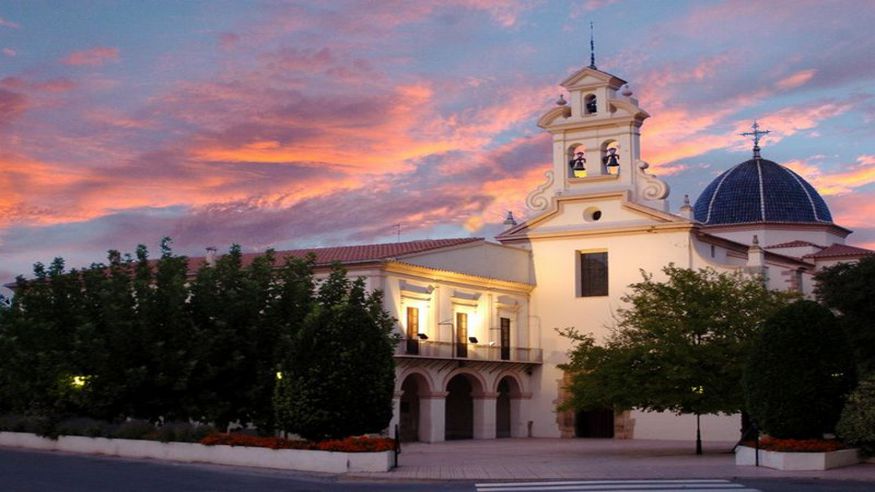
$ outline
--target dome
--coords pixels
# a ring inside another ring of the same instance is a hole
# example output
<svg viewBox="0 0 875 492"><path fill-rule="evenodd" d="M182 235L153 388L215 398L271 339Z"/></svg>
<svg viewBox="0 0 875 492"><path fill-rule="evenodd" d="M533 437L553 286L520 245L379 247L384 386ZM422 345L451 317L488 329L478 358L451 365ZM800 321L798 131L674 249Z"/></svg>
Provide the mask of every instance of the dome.
<svg viewBox="0 0 875 492"><path fill-rule="evenodd" d="M821 224L832 224L832 218L826 203L817 191L801 177L792 171L772 161L756 158L739 164L720 175L707 186L694 205L694 216L697 221L707 225L761 223L766 222Z"/></svg>

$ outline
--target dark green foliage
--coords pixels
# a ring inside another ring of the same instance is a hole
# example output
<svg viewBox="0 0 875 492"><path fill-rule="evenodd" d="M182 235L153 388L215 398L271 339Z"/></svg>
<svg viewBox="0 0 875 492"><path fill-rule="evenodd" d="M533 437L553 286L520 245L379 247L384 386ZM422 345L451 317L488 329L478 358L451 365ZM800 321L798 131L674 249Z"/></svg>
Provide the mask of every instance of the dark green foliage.
<svg viewBox="0 0 875 492"><path fill-rule="evenodd" d="M56 425L56 430L58 435L86 436L87 437L109 437L112 432L112 426L107 422L85 417L80 417L63 420Z"/></svg>
<svg viewBox="0 0 875 492"><path fill-rule="evenodd" d="M33 280L18 279L12 307L0 307L0 411L36 416L15 424L49 436L61 431L88 435L112 432L138 438L150 431L163 440L192 440L200 431L186 424L166 424L156 430L155 423L190 420L213 423L224 430L230 422L255 423L260 434L271 434L275 428L273 402L278 371L295 359L291 354L306 354L309 349L297 347L311 341L298 335L305 320L311 320L311 333L321 336L318 326L350 330L345 336L351 347L374 345L361 353L361 360L345 360L341 366L356 377L363 371L371 375L374 391L364 395L340 392L347 406L375 405L379 418L364 416L361 421L351 420L350 425L378 432L388 421L394 372L390 331L393 322L382 309L380 293L365 294L361 282L352 283L335 273L317 298L314 293L314 257L288 258L278 268L272 250L247 262L237 245L213 265L203 264L192 278L187 258L173 255L167 237L161 243L161 258L152 261L145 246L138 247L134 258L110 250L107 264L96 264L82 271L65 271L63 261L57 258L49 268L35 264ZM100 431L91 424L97 422L125 422Z"/></svg>
<svg viewBox="0 0 875 492"><path fill-rule="evenodd" d="M836 319L829 310L812 301L799 301L782 309L766 321L762 332L752 346L745 370L744 383L748 411L764 432L776 438L820 438L824 433L833 431L840 414L844 399L854 384L854 364L848 356L849 350L844 334Z"/></svg>
<svg viewBox="0 0 875 492"><path fill-rule="evenodd" d="M149 436L155 433L156 428L154 424L147 420L137 420L136 419L122 422L111 431L111 435L109 437L124 439L145 439Z"/></svg>
<svg viewBox="0 0 875 492"><path fill-rule="evenodd" d="M818 300L828 307L839 312L841 321L854 355L860 374L875 374L875 301L875 254L862 259L857 263L842 263L821 270L815 277L817 284L816 293Z"/></svg>
<svg viewBox="0 0 875 492"><path fill-rule="evenodd" d="M870 456L875 456L875 375L871 375L866 379L862 380L856 389L852 392L848 398L836 427L836 434L847 444L861 448L864 453Z"/></svg>
<svg viewBox="0 0 875 492"><path fill-rule="evenodd" d="M606 408L625 409L638 408L648 410L698 414L739 412L744 405L741 381L744 357L750 342L766 318L787 302L789 295L768 290L760 280L729 274L719 274L712 270L692 270L669 266L662 270L667 278L665 282L656 282L652 275L643 272L643 281L630 286L630 292L623 299L628 305L617 312L618 326L601 346L592 336L568 329L561 332L576 343L569 353L570 362L562 367L571 374L570 397L563 407L581 410Z"/></svg>
<svg viewBox="0 0 875 492"><path fill-rule="evenodd" d="M350 283L343 268L335 267L319 289L318 302L306 318L292 345L290 356L282 367L282 378L277 385L275 403L278 424L283 429L313 440L379 432L387 426L392 414L391 403L394 385L394 364L392 356L397 340L392 335L393 320L382 309L381 293L366 294L363 278Z"/></svg>
<svg viewBox="0 0 875 492"><path fill-rule="evenodd" d="M55 426L50 417L29 415L2 415L0 418L0 431L9 432L21 432L32 433L40 435L46 435L51 434L51 429Z"/></svg>

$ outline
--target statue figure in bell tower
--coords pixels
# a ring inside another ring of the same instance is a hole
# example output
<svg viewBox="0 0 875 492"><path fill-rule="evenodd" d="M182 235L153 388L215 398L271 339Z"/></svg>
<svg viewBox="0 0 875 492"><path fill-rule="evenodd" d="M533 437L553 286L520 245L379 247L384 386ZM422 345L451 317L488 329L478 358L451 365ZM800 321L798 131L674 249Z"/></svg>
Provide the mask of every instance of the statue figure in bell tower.
<svg viewBox="0 0 875 492"><path fill-rule="evenodd" d="M604 161L608 174L613 175L617 175L619 172L619 157L617 154L617 147L607 147L607 156L605 156Z"/></svg>
<svg viewBox="0 0 875 492"><path fill-rule="evenodd" d="M571 169L573 177L578 178L582 178L587 176L587 172L585 167L586 159L583 151L578 151L574 153L574 157L569 161L569 165Z"/></svg>

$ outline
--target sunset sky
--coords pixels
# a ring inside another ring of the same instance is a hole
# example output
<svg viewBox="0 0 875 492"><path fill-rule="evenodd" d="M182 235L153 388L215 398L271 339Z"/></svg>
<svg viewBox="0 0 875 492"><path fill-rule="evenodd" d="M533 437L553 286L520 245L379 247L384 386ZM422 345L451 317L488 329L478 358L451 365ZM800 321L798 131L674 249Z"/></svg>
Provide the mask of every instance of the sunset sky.
<svg viewBox="0 0 875 492"><path fill-rule="evenodd" d="M686 193L693 200L717 174L750 157L750 142L738 136L755 119L772 132L764 141L763 157L790 166L822 192L837 224L855 230L848 243L875 249L875 3L864 1L749 1L729 2L420 0L414 1L50 1L4 0L0 4L0 284L29 273L32 263L62 256L75 268L103 260L109 248L131 253L139 242L156 252L161 236L171 236L176 252L201 256L206 246L242 245L245 251L393 241L400 222L402 240L496 235L507 209L525 219L525 194L541 182L550 162L549 136L535 125L562 91L557 82L589 62L589 21L595 22L597 66L626 80L651 116L642 127L643 158L672 186L671 207L676 211Z"/></svg>

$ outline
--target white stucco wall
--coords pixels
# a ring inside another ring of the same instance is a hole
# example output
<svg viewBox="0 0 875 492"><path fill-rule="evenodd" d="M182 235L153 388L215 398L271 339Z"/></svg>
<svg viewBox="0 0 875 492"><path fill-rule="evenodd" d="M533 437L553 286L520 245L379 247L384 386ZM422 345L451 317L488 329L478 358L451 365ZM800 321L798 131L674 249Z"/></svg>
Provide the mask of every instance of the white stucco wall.
<svg viewBox="0 0 875 492"><path fill-rule="evenodd" d="M567 361L567 352L570 347L569 341L556 333L556 329L574 327L584 333L590 333L602 341L614 324L613 314L622 304L620 299L627 291L628 285L642 280L641 270L653 273L656 279L663 278L661 268L672 262L683 267L690 265L689 233L685 231L670 232L652 232L571 238L540 238L532 241L537 288L533 291L531 305L533 326L537 326L541 334L545 365L534 373L532 409L537 418L533 426L533 435L541 437L558 437L560 432L557 426L555 408L563 372L556 366ZM577 254L581 251L607 251L609 267L609 295L605 297L577 297Z"/></svg>
<svg viewBox="0 0 875 492"><path fill-rule="evenodd" d="M531 256L530 252L498 244L486 242L482 242L455 248L425 253L404 257L401 261L426 267L457 272L479 276L525 283L533 283Z"/></svg>

